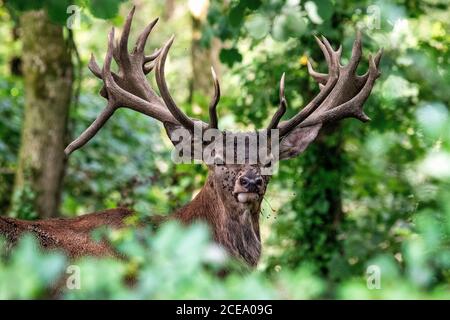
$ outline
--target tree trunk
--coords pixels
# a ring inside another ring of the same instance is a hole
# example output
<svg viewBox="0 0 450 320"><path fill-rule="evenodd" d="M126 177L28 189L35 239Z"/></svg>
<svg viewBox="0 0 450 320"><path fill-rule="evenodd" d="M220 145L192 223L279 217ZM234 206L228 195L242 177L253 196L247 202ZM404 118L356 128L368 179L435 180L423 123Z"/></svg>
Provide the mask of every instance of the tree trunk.
<svg viewBox="0 0 450 320"><path fill-rule="evenodd" d="M163 17L165 21L167 21L171 19L175 10L176 5L175 0L165 0L165 3Z"/></svg>
<svg viewBox="0 0 450 320"><path fill-rule="evenodd" d="M64 150L67 134L67 123L72 92L73 70L69 49L63 35L63 27L52 24L49 20L44 10L26 12L21 17L22 38L23 44L23 70L25 89L25 108L21 140L14 192L16 196L26 189L32 191L34 200L33 207L40 217L49 217L57 214L60 201L61 187L65 164ZM14 204L13 211L16 216L18 211Z"/></svg>

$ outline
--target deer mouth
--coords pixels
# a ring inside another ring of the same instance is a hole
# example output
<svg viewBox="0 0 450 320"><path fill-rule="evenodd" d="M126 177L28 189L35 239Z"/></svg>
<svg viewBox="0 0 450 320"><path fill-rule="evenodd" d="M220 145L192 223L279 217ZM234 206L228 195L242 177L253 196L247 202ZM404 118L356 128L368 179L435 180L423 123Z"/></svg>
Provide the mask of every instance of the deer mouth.
<svg viewBox="0 0 450 320"><path fill-rule="evenodd" d="M250 192L241 192L236 194L236 199L237 197L238 202L243 203L247 203L256 201L259 199L259 195L258 193Z"/></svg>

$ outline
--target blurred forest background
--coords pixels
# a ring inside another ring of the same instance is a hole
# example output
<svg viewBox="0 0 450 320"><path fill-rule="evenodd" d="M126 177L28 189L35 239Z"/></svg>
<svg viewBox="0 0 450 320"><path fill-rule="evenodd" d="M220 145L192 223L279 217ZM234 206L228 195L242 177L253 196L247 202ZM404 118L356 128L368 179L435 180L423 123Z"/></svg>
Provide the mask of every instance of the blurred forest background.
<svg viewBox="0 0 450 320"><path fill-rule="evenodd" d="M169 213L190 200L206 179L206 169L199 165L174 165L170 159L171 146L159 123L129 110L120 110L90 143L64 160L63 148L90 124L106 103L98 94L101 84L86 68L92 51L100 62L106 51L107 33L112 25L120 28L133 4L138 6L131 33L133 39L152 18L162 18L149 40L148 53L175 33L176 40L169 57L167 77L173 95L189 115L204 118L212 88L208 66L214 65L219 74L223 95L219 108L221 129L262 128L278 104L278 80L286 71L286 95L289 102L288 116L293 114L319 91L307 73L307 61L325 73L326 63L312 35L324 34L335 47L342 42L344 63L349 56L357 27L364 31L364 55L383 47L382 74L364 108L372 120L368 125L350 119L328 129L301 157L282 163L267 192L261 216L264 255L257 271L237 270L222 280L214 272L230 262L210 243L207 229L199 224L186 229L170 223L157 232L126 230L107 234L128 259L123 261L83 259L75 264L81 268L81 290L65 290L64 298L450 298L450 188L449 47L450 3L446 0L347 1L337 0L179 0L0 0L0 214L27 219L62 216L71 217L107 208L127 206L144 215ZM66 273L67 259L59 253L41 253L33 239L26 237L10 257L0 259L0 298L46 298L53 283ZM380 288L369 278L380 269ZM126 286L130 276L137 279L135 287Z"/></svg>

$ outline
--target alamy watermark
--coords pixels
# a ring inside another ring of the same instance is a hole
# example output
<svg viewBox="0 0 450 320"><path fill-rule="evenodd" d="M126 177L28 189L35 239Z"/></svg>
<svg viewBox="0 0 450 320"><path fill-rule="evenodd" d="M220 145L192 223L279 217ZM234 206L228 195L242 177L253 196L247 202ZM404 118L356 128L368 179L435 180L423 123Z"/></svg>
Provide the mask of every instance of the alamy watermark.
<svg viewBox="0 0 450 320"><path fill-rule="evenodd" d="M77 5L71 5L67 7L66 12L69 16L66 21L66 25L68 29L76 29L80 28L80 24L81 18L82 7L81 7Z"/></svg>
<svg viewBox="0 0 450 320"><path fill-rule="evenodd" d="M71 265L67 267L66 272L69 275L66 280L66 285L67 289L72 290L80 290L81 288L81 269L79 266L75 265Z"/></svg>
<svg viewBox="0 0 450 320"><path fill-rule="evenodd" d="M359 29L376 30L380 30L381 28L381 10L380 6L376 5L371 5L366 8L365 12L362 11L364 10L359 9L355 10L355 15L360 15L364 14L364 15L356 24L358 28Z"/></svg>
<svg viewBox="0 0 450 320"><path fill-rule="evenodd" d="M377 290L381 289L381 270L379 266L377 265L371 265L367 267L366 272L366 280L367 288L370 290Z"/></svg>

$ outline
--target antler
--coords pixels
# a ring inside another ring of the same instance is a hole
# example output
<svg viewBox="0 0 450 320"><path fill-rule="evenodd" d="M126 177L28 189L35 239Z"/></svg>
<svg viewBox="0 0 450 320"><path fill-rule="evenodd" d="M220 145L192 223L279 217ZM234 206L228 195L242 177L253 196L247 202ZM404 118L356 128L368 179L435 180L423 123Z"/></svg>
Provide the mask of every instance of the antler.
<svg viewBox="0 0 450 320"><path fill-rule="evenodd" d="M107 105L94 121L82 134L66 147L65 154L70 154L84 145L98 132L119 107L125 107L144 114L165 123L170 123L176 125L181 125L192 131L194 120L185 115L176 105L169 93L164 75L164 66L168 51L173 41L172 36L162 49L156 50L152 55L145 55L144 51L146 42L158 19L151 22L142 32L138 38L133 50L129 54L128 47L128 40L135 8L134 6L127 17L121 37L118 43L114 44L114 27L109 34L108 41L108 48L102 70L98 65L92 54L88 67L97 78L102 79L104 84L99 94L108 100ZM161 94L161 99L150 86L145 76L152 71L156 65L156 77L159 90ZM220 94L217 78L213 78L216 91L216 95L212 102L214 109L218 102ZM113 57L119 68L118 73L111 71L110 67ZM217 118L210 120L217 127ZM200 122L203 127L208 125Z"/></svg>
<svg viewBox="0 0 450 320"><path fill-rule="evenodd" d="M220 87L219 82L217 76L213 67L211 67L211 71L214 83L214 94L211 100L209 107L209 114L210 122L209 127L211 128L218 129L218 123L217 110L216 110L218 103L220 99Z"/></svg>
<svg viewBox="0 0 450 320"><path fill-rule="evenodd" d="M327 62L329 71L328 74L316 72L308 61L308 70L311 76L319 83L320 91L318 95L304 108L292 118L274 127L277 122L283 113L283 100L285 101L284 94L281 94L281 87L284 87L284 73L281 81L283 86L280 85L280 106L272 120L269 128L273 128L277 127L280 130L279 135L282 139L296 128L313 126L319 124L332 122L349 117L354 117L364 122L371 120L363 111L363 105L367 99L374 85L375 81L380 75L378 68L382 53L381 49L373 58L369 55L369 71L364 75L360 76L356 74L356 70L361 58L362 52L361 34L358 30L352 51L352 55L348 64L344 66L340 65L342 47L335 51L325 37L320 38L315 38L324 55Z"/></svg>
<svg viewBox="0 0 450 320"><path fill-rule="evenodd" d="M126 20L122 34L118 43L114 44L114 29L109 33L108 47L103 68L99 67L93 55L90 60L89 68L95 76L102 80L104 84L100 93L108 101L106 107L86 130L65 149L66 156L86 144L103 126L119 107L126 107L156 119L166 124L184 127L192 132L195 126L199 124L204 128L218 128L216 108L220 98L220 86L215 72L211 68L214 84L214 93L209 106L210 124L191 119L177 106L169 92L165 77L165 64L169 50L174 40L173 35L162 48L149 55L144 54L145 44L158 19L151 22L140 34L132 51L128 52L128 40L135 8L133 7ZM311 76L319 83L320 91L304 108L288 121L279 122L286 110L287 104L284 93L285 87L285 74L280 81L280 104L269 125L267 130L278 128L280 140L284 138L296 128L315 127L347 117L353 117L363 121L371 120L364 113L362 108L380 74L378 67L382 53L381 49L373 58L369 56L369 69L366 74L360 76L355 73L361 58L362 52L361 35L358 31L352 50L352 55L348 64L344 66L340 65L342 47L335 51L326 38L315 38L324 55L328 66L328 74L316 72L308 61L308 70ZM156 67L156 81L161 97L157 95L146 80L146 74L150 73ZM119 67L117 74L109 69L113 58Z"/></svg>
<svg viewBox="0 0 450 320"><path fill-rule="evenodd" d="M268 127L267 126L267 130L269 133L271 129L276 129L279 123L279 122L286 111L287 107L287 102L285 96L285 73L283 73L280 82L279 96L280 102L279 106L277 110L273 116L271 121Z"/></svg>
<svg viewBox="0 0 450 320"><path fill-rule="evenodd" d="M195 122L183 113L179 107L176 104L171 96L166 83L165 78L165 63L167 56L169 50L174 40L174 36L172 36L162 50L161 55L156 66L156 80L161 96L165 103L167 107L178 122L188 129L192 132L195 126ZM209 127L213 128L217 128L217 120L216 107L219 101L220 97L220 88L219 83L217 77L213 68L211 67L212 76L213 76L215 92L210 104L209 110L210 114L210 122Z"/></svg>

